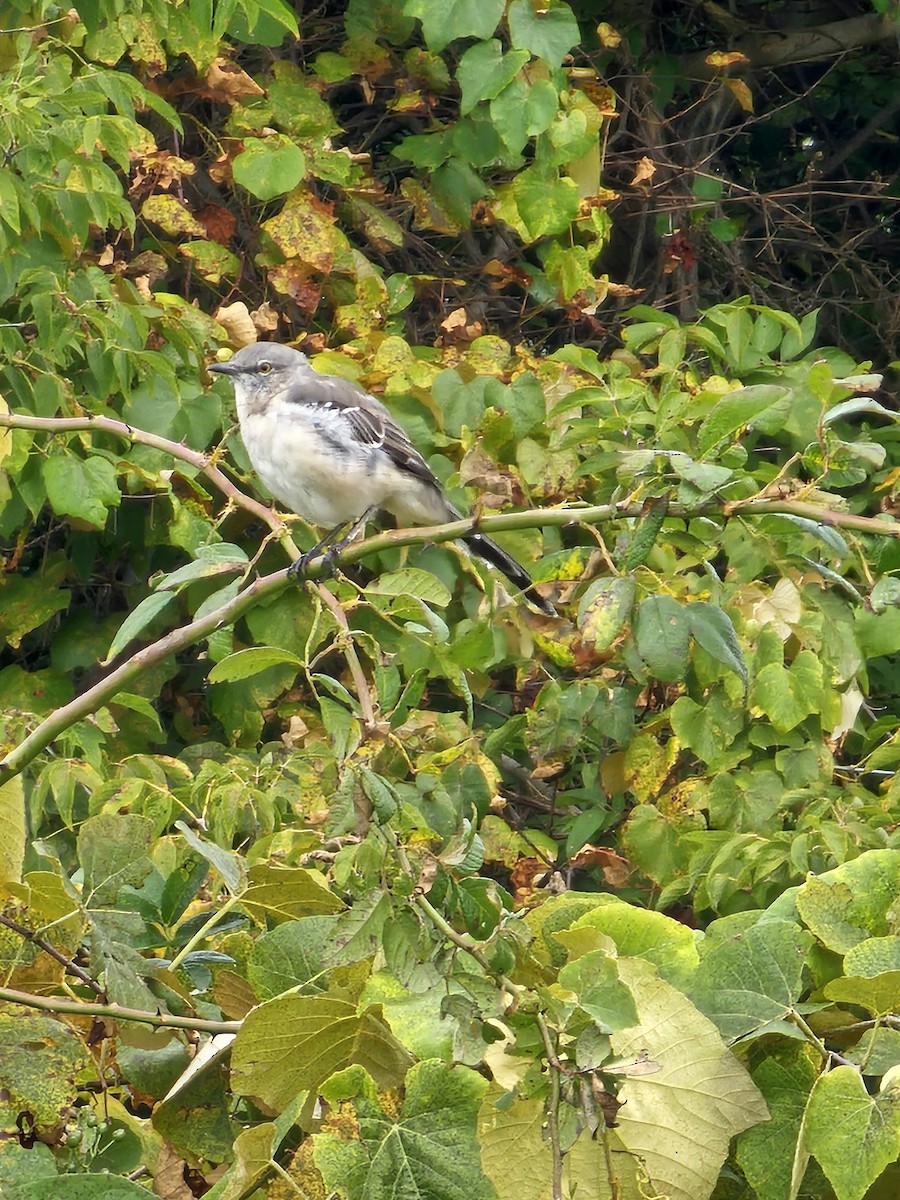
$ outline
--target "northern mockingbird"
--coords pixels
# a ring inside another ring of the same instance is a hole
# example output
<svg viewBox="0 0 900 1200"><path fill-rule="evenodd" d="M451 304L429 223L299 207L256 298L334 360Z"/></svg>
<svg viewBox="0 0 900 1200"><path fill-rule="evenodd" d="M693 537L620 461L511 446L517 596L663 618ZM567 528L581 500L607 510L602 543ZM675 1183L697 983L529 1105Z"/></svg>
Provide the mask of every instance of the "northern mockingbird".
<svg viewBox="0 0 900 1200"><path fill-rule="evenodd" d="M285 345L257 342L238 351L229 362L211 364L209 371L228 375L234 385L241 435L254 469L273 497L313 525L336 531L349 523L362 524L379 510L389 511L402 526L436 524L459 519L461 515L444 497L438 479L381 402L344 378L315 372L305 355ZM556 610L537 592L527 571L488 536L473 532L462 539L473 551L504 574L540 611L553 616Z"/></svg>

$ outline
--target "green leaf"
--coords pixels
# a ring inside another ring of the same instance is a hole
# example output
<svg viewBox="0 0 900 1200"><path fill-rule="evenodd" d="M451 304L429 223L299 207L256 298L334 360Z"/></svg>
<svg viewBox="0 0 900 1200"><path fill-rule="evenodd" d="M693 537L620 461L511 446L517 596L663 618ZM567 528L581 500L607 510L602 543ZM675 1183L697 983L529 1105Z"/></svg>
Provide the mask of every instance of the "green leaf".
<svg viewBox="0 0 900 1200"><path fill-rule="evenodd" d="M739 1136L736 1146L737 1161L759 1200L788 1200L797 1193L794 1181L803 1177L808 1159L807 1151L799 1144L803 1121L810 1092L820 1072L820 1059L814 1047L791 1042L769 1045L751 1069L754 1084L759 1088L769 1109L771 1120L745 1131Z"/></svg>
<svg viewBox="0 0 900 1200"><path fill-rule="evenodd" d="M567 177L547 176L539 167L530 167L517 174L511 186L511 194L528 237L532 242L548 235L562 233L568 229L578 214L580 199L577 186L573 180Z"/></svg>
<svg viewBox="0 0 900 1200"><path fill-rule="evenodd" d="M333 1111L344 1113L347 1119L313 1135L313 1155L327 1192L338 1191L350 1200L367 1200L388 1196L421 1200L493 1200L493 1189L481 1169L476 1131L476 1117L487 1083L479 1074L460 1065L451 1067L433 1059L412 1065L406 1077L403 1101L395 1118L389 1106L380 1104L373 1082L364 1071L350 1069L333 1078L320 1090Z"/></svg>
<svg viewBox="0 0 900 1200"><path fill-rule="evenodd" d="M790 411L793 400L792 389L772 384L758 384L730 393L717 403L702 423L698 435L698 448L700 455L705 457L715 447L726 441L735 440L741 431L753 426L766 433L776 433L782 426Z"/></svg>
<svg viewBox="0 0 900 1200"><path fill-rule="evenodd" d="M819 940L836 953L845 954L854 946L871 937L882 937L892 932L890 914L900 894L900 856L892 849L871 850L823 875L810 877L796 893L796 906L803 920Z"/></svg>
<svg viewBox="0 0 900 1200"><path fill-rule="evenodd" d="M723 609L703 601L698 601L686 607L691 634L707 653L738 675L746 687L748 680L748 671L732 620Z"/></svg>
<svg viewBox="0 0 900 1200"><path fill-rule="evenodd" d="M619 978L615 960L601 950L596 950L582 955L573 962L562 968L558 976L559 987L575 994L577 1004L592 1018L602 1033L609 1033L638 1024L638 1014L632 994Z"/></svg>
<svg viewBox="0 0 900 1200"><path fill-rule="evenodd" d="M757 672L753 687L752 704L770 718L774 727L783 733L791 730L812 714L821 712L827 699L822 660L810 650L802 650L788 668L781 663L770 663Z"/></svg>
<svg viewBox="0 0 900 1200"><path fill-rule="evenodd" d="M276 665L287 664L296 667L299 672L303 667L303 660L296 655L279 647L259 646L245 649L229 655L214 666L209 672L208 679L210 684L231 682L248 678Z"/></svg>
<svg viewBox="0 0 900 1200"><path fill-rule="evenodd" d="M79 860L84 873L84 895L89 906L98 909L112 906L123 886L139 887L152 868L149 854L154 836L153 823L146 817L135 814L101 813L88 819L80 828L77 841Z"/></svg>
<svg viewBox="0 0 900 1200"><path fill-rule="evenodd" d="M217 543L210 546L199 547L196 560L154 581L156 591L178 590L187 584L201 579L214 578L221 574L232 574L243 570L249 561L245 551L238 546L228 543Z"/></svg>
<svg viewBox="0 0 900 1200"><path fill-rule="evenodd" d="M0 884L20 883L26 845L25 807L21 775L17 775L0 785L0 828L3 832L0 836Z"/></svg>
<svg viewBox="0 0 900 1200"><path fill-rule="evenodd" d="M634 579L630 576L613 577L597 580L590 584L579 605L577 623L585 641L591 642L597 651L605 650L613 643L622 631L632 612L636 589Z"/></svg>
<svg viewBox="0 0 900 1200"><path fill-rule="evenodd" d="M431 0L404 0L403 12L422 21L424 39L430 50L440 53L452 40L469 37L484 40L491 37L502 17L506 0L451 0L438 4Z"/></svg>
<svg viewBox="0 0 900 1200"><path fill-rule="evenodd" d="M718 941L701 960L691 991L692 998L701 1010L714 1021L728 1041L735 1041L771 1022L783 1019L800 997L806 957L814 943L811 935L792 922L772 920L756 924L739 935Z"/></svg>
<svg viewBox="0 0 900 1200"><path fill-rule="evenodd" d="M689 613L690 606L683 606L668 595L647 597L638 607L635 620L635 635L638 652L655 678L669 683L682 679L687 669L689 657L689 642L691 627Z"/></svg>
<svg viewBox="0 0 900 1200"><path fill-rule="evenodd" d="M83 460L66 454L52 456L43 462L43 476L48 498L56 513L76 518L98 529L105 527L109 507L117 507L122 497L117 486L115 469L107 460L96 456Z"/></svg>
<svg viewBox="0 0 900 1200"><path fill-rule="evenodd" d="M194 850L217 871L225 886L232 895L240 894L246 886L246 870L243 862L238 855L199 837L184 821L176 821L175 825L190 846Z"/></svg>
<svg viewBox="0 0 900 1200"><path fill-rule="evenodd" d="M460 112L463 116L471 111L479 101L493 99L509 84L529 58L528 51L510 51L504 55L501 43L495 39L475 43L464 53L457 68L457 78L461 91Z"/></svg>
<svg viewBox="0 0 900 1200"><path fill-rule="evenodd" d="M364 594L372 596L403 597L413 597L425 603L446 607L452 599L449 590L436 576L425 570L411 567L383 574L366 586Z"/></svg>
<svg viewBox="0 0 900 1200"><path fill-rule="evenodd" d="M247 966L247 978L259 998L264 1001L271 999L292 988L300 988L307 993L326 991L326 981L323 977L323 957L335 925L336 916L329 915L311 916L285 922L262 934L254 943Z"/></svg>
<svg viewBox="0 0 900 1200"><path fill-rule="evenodd" d="M247 1015L232 1048L232 1086L236 1094L256 1097L271 1108L280 1109L303 1091L321 1090L321 1085L330 1076L354 1063L361 1066L384 1087L398 1086L413 1061L404 1048L396 1041L377 1007L358 1013L354 1004L340 998L291 995L261 1004Z"/></svg>
<svg viewBox="0 0 900 1200"><path fill-rule="evenodd" d="M176 598L174 594L169 592L155 592L146 597L138 605L126 618L116 633L102 665L110 663L119 653L126 646L149 626Z"/></svg>
<svg viewBox="0 0 900 1200"><path fill-rule="evenodd" d="M49 1138L67 1116L79 1090L76 1081L88 1066L90 1057L78 1036L61 1022L45 1017L19 1014L0 1013L0 1126L6 1137L15 1137L21 1112L29 1113L29 1122L38 1135Z"/></svg>
<svg viewBox="0 0 900 1200"><path fill-rule="evenodd" d="M259 200L267 201L292 191L306 175L307 168L304 154L295 144L285 137L276 135L266 139L245 138L244 149L233 161L234 180Z"/></svg>
<svg viewBox="0 0 900 1200"><path fill-rule="evenodd" d="M8 1196L8 1200L146 1200L148 1190L125 1178L112 1176L108 1173L88 1173L84 1174L57 1176L20 1185Z"/></svg>
<svg viewBox="0 0 900 1200"><path fill-rule="evenodd" d="M715 1025L700 1013L683 994L657 977L651 964L635 958L619 960L620 975L637 1002L640 1020L638 1026L612 1035L612 1049L623 1061L644 1060L660 1068L655 1072L626 1078L622 1096L629 1101L617 1112L618 1133L626 1149L639 1156L650 1178L653 1194L665 1195L671 1200L694 1200L711 1195L734 1135L768 1118L764 1100L743 1067L725 1049ZM684 1105L684 1095L691 1095L691 1104Z"/></svg>
<svg viewBox="0 0 900 1200"><path fill-rule="evenodd" d="M638 908L606 896L597 896L597 908L579 917L570 928L572 935L585 928L596 929L612 938L620 957L640 957L653 964L665 981L683 989L694 974L699 960L694 932L682 923L660 913ZM565 935L558 933L557 938L566 945Z"/></svg>
<svg viewBox="0 0 900 1200"><path fill-rule="evenodd" d="M581 37L577 21L568 4L558 2L551 7L536 9L531 0L511 0L507 15L512 45L518 47L523 47L536 56L544 59L554 67L558 66L570 49L578 44Z"/></svg>
<svg viewBox="0 0 900 1200"><path fill-rule="evenodd" d="M811 1094L804 1126L804 1145L817 1160L834 1188L838 1200L861 1200L881 1172L900 1155L900 1089L895 1085L882 1094L870 1096L859 1072L850 1066L840 1066L820 1076Z"/></svg>

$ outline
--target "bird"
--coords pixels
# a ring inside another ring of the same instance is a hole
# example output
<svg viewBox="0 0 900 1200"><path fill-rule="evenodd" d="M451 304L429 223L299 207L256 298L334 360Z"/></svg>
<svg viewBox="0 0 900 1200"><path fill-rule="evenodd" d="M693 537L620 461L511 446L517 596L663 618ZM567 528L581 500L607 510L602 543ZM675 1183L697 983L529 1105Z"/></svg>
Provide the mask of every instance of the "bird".
<svg viewBox="0 0 900 1200"><path fill-rule="evenodd" d="M387 408L375 397L342 377L317 372L303 353L283 343L259 342L240 349L230 360L209 365L209 371L227 376L233 383L241 435L254 471L274 498L310 524L331 531L316 548L317 552L350 524L358 531L381 510L390 513L401 526L431 525L460 519L462 514L448 501L436 476ZM472 551L506 576L532 605L548 616L557 614L551 603L539 594L528 572L492 539L476 531L461 538Z"/></svg>

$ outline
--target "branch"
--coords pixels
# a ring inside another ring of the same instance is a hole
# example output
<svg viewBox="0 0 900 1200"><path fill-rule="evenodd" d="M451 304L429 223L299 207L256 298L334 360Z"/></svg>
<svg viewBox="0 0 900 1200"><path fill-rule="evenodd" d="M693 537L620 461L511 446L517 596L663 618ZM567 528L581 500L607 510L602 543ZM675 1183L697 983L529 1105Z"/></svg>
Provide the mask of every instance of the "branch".
<svg viewBox="0 0 900 1200"><path fill-rule="evenodd" d="M742 53L749 61L750 71L842 56L866 46L895 40L897 36L897 23L875 12L810 28L806 27L782 31L755 32L744 38L728 39L727 50ZM711 45L710 49L680 58L679 63L688 78L709 78L721 72L706 62L706 57L712 50L726 47Z"/></svg>
<svg viewBox="0 0 900 1200"><path fill-rule="evenodd" d="M56 997L43 997L7 988L0 988L0 1001L16 1004L49 1012L82 1016L108 1017L117 1020L133 1021L159 1028L172 1028L213 1033L237 1033L241 1027L241 1021L219 1021L200 1018L182 1017L123 1007L115 1003L103 1004L78 1002Z"/></svg>
<svg viewBox="0 0 900 1200"><path fill-rule="evenodd" d="M21 771L62 733L78 721L92 714L151 666L205 638L218 629L231 624L263 598L283 588L287 581L287 569L256 580L230 601L202 617L172 631L153 643L141 649L114 671L72 701L56 710L40 724L0 762L0 785Z"/></svg>
<svg viewBox="0 0 900 1200"><path fill-rule="evenodd" d="M52 418L42 418L29 415L0 413L0 428L6 427L58 433L100 430L130 442L145 445L162 451L191 465L208 478L230 501L254 514L276 532L283 531L283 525L270 508L242 492L214 463L210 455L193 450L181 443L126 424L121 421L103 416Z"/></svg>
<svg viewBox="0 0 900 1200"><path fill-rule="evenodd" d="M39 934L20 924L8 916L0 915L0 924L9 929L25 940L35 945L63 966L65 971L78 979L98 995L103 995L103 989L99 983L90 977L88 973Z"/></svg>

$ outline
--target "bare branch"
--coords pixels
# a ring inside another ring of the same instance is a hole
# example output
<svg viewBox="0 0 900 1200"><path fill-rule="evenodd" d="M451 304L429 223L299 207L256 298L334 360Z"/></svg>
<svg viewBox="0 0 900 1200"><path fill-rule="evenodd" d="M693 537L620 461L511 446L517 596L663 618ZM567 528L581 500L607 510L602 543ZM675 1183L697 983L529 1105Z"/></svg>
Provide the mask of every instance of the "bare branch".
<svg viewBox="0 0 900 1200"><path fill-rule="evenodd" d="M59 997L45 997L6 988L0 988L0 1001L16 1004L48 1012L81 1016L109 1017L118 1021L127 1020L162 1028L173 1028L212 1033L237 1033L241 1027L241 1021L219 1021L200 1018L183 1017L129 1008L115 1004L83 1003Z"/></svg>

